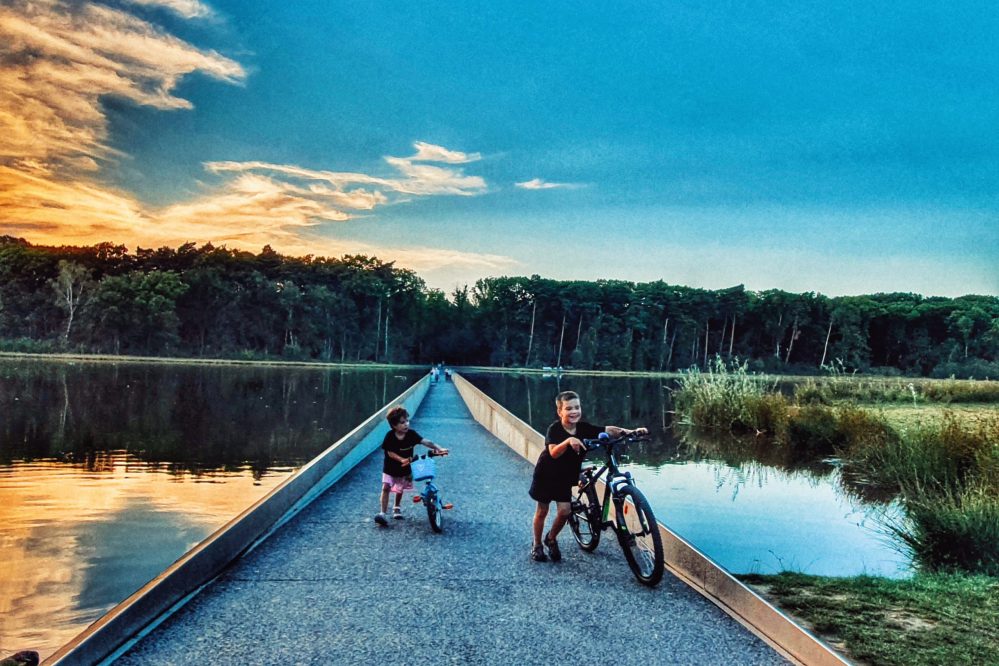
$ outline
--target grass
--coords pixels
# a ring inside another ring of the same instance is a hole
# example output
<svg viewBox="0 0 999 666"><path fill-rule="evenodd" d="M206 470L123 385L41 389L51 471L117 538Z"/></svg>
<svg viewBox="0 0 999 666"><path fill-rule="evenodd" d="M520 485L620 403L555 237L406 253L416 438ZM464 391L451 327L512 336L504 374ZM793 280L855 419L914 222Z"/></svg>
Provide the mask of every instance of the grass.
<svg viewBox="0 0 999 666"><path fill-rule="evenodd" d="M795 399L801 403L813 403L830 405L842 402L867 402L908 404L914 406L930 404L999 403L999 381L989 380L930 379L920 378L873 378L844 373L833 370L829 376L821 378L808 378L796 386Z"/></svg>
<svg viewBox="0 0 999 666"><path fill-rule="evenodd" d="M843 651L849 659L874 666L903 666L958 665L999 666L999 578L944 574L920 575L908 580L895 580L877 577L828 578L792 573L775 575L743 575L738 577L793 616L831 645Z"/></svg>

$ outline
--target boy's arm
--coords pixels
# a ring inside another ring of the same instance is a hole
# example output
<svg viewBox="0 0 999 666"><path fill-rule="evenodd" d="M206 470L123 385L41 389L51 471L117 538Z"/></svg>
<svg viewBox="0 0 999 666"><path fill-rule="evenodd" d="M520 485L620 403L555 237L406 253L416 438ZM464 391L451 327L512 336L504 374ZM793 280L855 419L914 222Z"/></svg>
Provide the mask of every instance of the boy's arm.
<svg viewBox="0 0 999 666"><path fill-rule="evenodd" d="M432 450L440 455L447 455L449 450L440 446L428 439L424 438L419 442L424 446Z"/></svg>
<svg viewBox="0 0 999 666"><path fill-rule="evenodd" d="M578 451L582 446L582 442L577 437L570 437L560 443L547 443L548 451L552 458L559 458L569 450L574 449Z"/></svg>
<svg viewBox="0 0 999 666"><path fill-rule="evenodd" d="M613 438L622 437L620 436L635 434L643 435L648 433L648 429L641 427L634 429L627 429L611 425L609 425L604 428L605 432Z"/></svg>
<svg viewBox="0 0 999 666"><path fill-rule="evenodd" d="M386 455L396 461L400 463L404 466L409 464L410 460L393 451L386 450Z"/></svg>

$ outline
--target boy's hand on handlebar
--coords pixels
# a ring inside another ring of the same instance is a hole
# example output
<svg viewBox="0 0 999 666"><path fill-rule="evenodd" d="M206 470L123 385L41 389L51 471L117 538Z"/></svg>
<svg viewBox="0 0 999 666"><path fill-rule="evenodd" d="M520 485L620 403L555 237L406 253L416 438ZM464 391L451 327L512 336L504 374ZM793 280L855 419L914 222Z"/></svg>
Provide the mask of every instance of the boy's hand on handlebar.
<svg viewBox="0 0 999 666"><path fill-rule="evenodd" d="M585 446L581 440L575 437L570 437L567 441L574 451L578 453L583 450L585 450Z"/></svg>
<svg viewBox="0 0 999 666"><path fill-rule="evenodd" d="M630 435L643 436L648 435L648 429L644 427L640 427L633 430L629 433Z"/></svg>

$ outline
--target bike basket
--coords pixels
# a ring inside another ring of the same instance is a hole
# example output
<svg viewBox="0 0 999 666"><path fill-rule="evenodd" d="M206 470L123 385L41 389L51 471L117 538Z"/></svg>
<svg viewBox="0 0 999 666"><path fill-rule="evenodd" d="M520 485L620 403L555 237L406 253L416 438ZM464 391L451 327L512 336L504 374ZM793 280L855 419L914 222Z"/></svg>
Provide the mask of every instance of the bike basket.
<svg viewBox="0 0 999 666"><path fill-rule="evenodd" d="M435 475L435 461L428 456L423 458L417 458L412 460L410 465L412 473L413 479L417 481L433 478Z"/></svg>

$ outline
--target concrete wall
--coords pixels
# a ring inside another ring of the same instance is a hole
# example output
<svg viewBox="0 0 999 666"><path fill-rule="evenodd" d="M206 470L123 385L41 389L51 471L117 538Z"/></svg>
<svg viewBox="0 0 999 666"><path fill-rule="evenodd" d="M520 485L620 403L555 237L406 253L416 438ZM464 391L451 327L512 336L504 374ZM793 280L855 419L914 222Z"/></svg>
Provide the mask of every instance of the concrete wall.
<svg viewBox="0 0 999 666"><path fill-rule="evenodd" d="M428 389L430 379L427 375L299 470L238 516L227 523L163 572L109 612L46 660L43 664L95 664L124 649L195 595L231 562L256 546L380 446L384 431L384 415L391 406L402 403L411 414L416 412Z"/></svg>
<svg viewBox="0 0 999 666"><path fill-rule="evenodd" d="M785 657L796 663L820 666L841 666L849 663L807 631L770 604L689 543L660 523L659 527L663 538L665 567L673 574L692 587L777 650ZM476 421L526 459L534 463L544 447L544 437L459 375L455 374L454 379L457 388Z"/></svg>

